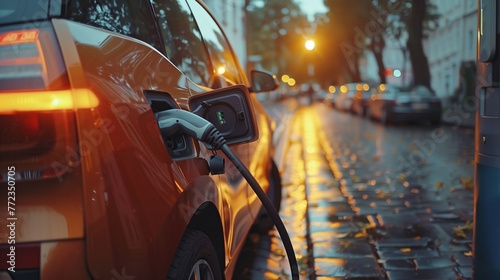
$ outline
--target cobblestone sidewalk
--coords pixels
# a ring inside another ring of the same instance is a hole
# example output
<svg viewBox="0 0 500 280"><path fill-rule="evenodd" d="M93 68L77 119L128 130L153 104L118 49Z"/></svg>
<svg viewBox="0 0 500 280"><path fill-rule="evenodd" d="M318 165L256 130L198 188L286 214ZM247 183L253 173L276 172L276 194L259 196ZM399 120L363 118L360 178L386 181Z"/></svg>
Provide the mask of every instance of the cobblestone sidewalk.
<svg viewBox="0 0 500 280"><path fill-rule="evenodd" d="M385 180L383 174L369 174L354 176L352 165L346 164L349 160L327 136L321 124L321 113L313 106L298 109L289 122L280 168L282 173L283 197L280 214L289 232L300 267L301 279L363 280L432 279L440 280L470 279L471 271L470 243L471 233L464 227L462 239L453 238L453 230L464 224L471 217L461 217L451 211L432 211L427 201L423 201L418 185L409 187L410 180L401 182L403 191L398 193L386 186L375 183ZM278 234L274 229L269 235L250 234L244 254L256 256L247 265L243 274L245 279L288 279L290 274L288 262Z"/></svg>

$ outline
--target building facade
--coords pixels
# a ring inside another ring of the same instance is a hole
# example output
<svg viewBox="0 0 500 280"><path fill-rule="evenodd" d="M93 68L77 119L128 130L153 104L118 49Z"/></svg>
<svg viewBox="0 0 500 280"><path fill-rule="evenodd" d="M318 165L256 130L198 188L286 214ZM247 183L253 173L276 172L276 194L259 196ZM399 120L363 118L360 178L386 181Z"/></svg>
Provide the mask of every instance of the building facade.
<svg viewBox="0 0 500 280"><path fill-rule="evenodd" d="M437 29L429 33L423 43L424 51L428 60L431 79L431 88L439 98L461 100L464 96L473 94L474 88L473 82L475 78L475 64L477 48L477 16L478 6L476 0L429 0L435 5L440 16ZM386 69L396 69L401 71L401 76L397 77L391 75L386 77L389 84L411 85L413 77L408 51L404 48L407 38L403 38L400 42L390 38L386 38L386 45L383 53L383 57ZM378 81L377 66L373 54L369 51L365 51L363 59L360 61L363 79L370 81Z"/></svg>
<svg viewBox="0 0 500 280"><path fill-rule="evenodd" d="M244 5L245 5L244 0L204 0L204 2L213 14L216 19L220 23L230 42L243 67L247 66L246 65L247 54L246 49L246 37Z"/></svg>
<svg viewBox="0 0 500 280"><path fill-rule="evenodd" d="M431 86L439 97L448 98L454 97L459 101L463 96L473 94L474 87L470 85L474 80L475 63L477 50L477 17L478 5L476 0L457 0L453 1L447 0L431 0L437 7L440 16L438 28L430 34L424 42L424 49L428 59L431 77Z"/></svg>

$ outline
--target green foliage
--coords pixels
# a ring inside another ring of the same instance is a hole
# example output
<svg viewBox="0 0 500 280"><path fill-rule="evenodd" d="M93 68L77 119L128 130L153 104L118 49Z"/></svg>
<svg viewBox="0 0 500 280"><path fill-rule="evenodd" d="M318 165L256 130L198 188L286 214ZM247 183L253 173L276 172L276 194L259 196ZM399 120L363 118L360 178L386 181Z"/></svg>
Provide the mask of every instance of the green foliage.
<svg viewBox="0 0 500 280"><path fill-rule="evenodd" d="M248 47L248 55L262 55L262 65L267 69L274 71L279 75L287 73L298 79L299 83L307 81L307 64L313 63L315 67L315 74L316 80L323 84L336 84L361 80L358 62L363 56L366 50L374 52L382 77L384 66L382 57L385 39L389 38L401 42L401 49L405 48L409 36L413 1L426 1L426 8L422 26L423 36L420 41L424 38L426 33L437 28L439 16L436 7L428 0L323 0L328 10L325 18L319 19L311 26L297 4L292 0L274 0L260 1L261 5L254 4L251 0L246 0L247 5L248 33L249 42ZM308 36L313 37L316 43L316 49L310 53L305 52L303 43ZM421 41L419 46L407 50L420 52Z"/></svg>
<svg viewBox="0 0 500 280"><path fill-rule="evenodd" d="M302 47L306 31L310 26L305 15L301 11L298 5L292 0L269 0L263 2L262 6L251 5L247 8L249 43L248 53L251 55L261 55L263 66L267 69L274 69L283 74L293 60L294 54L297 50L297 43Z"/></svg>

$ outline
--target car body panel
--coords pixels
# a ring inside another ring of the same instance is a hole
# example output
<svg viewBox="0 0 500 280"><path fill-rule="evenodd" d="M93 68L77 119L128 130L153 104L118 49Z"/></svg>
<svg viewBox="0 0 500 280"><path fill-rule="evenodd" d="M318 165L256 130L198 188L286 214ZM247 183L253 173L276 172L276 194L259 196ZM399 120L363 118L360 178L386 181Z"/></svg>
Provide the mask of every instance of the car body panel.
<svg viewBox="0 0 500 280"><path fill-rule="evenodd" d="M366 98L367 98L366 94L369 90L369 85L365 83L348 83L341 86L340 89L341 89L335 101L335 106L339 109L345 111L353 112L355 106L362 106L358 102Z"/></svg>
<svg viewBox="0 0 500 280"><path fill-rule="evenodd" d="M83 182L87 247L87 261L94 277L112 277L110 268L127 268L128 275L140 275L147 278L156 278L166 275L167 266L149 264L162 261L167 264L176 248L168 248L168 240L179 240L191 216L196 210L197 205L189 205L182 220L174 218L182 190L199 189L199 193L218 193L214 182L208 178L202 183L189 185L184 177L190 178L189 170L182 170L170 158L159 135L156 121L142 92L147 89L162 91L177 89L172 95L182 102L190 96L185 80L167 60L146 44L105 31L64 20L53 19L54 26L61 43L61 47L73 88L90 88L99 98L99 106L91 110L78 110L76 114L80 141L88 140L87 152L82 154L81 163ZM200 202L209 201L219 204L217 197L200 197ZM212 191L207 191L208 186L212 186ZM135 69L147 69L141 72Z"/></svg>
<svg viewBox="0 0 500 280"><path fill-rule="evenodd" d="M145 279L165 278L185 229L189 226L205 230L216 245L226 277L230 279L247 234L261 207L260 201L236 168L226 159L226 175L208 175L206 163L212 154L203 144L195 142L196 158L174 161L167 151L145 92L152 91L173 99L181 109L188 109L188 101L191 96L209 91L208 87L195 84L158 50L146 43L124 35L68 20L55 18L40 24L48 24L53 28L58 48L48 60L61 55L66 72L60 75L68 78L67 90L76 104L61 116L54 117L59 139L68 138L67 142L58 142L62 160L55 156L45 159L49 165L55 161L65 167L63 176L51 181L19 182L17 192L20 206L18 215L23 224L18 227L17 243L33 242L39 245L43 254L40 267L41 279L52 279L58 272L56 262L60 264L59 272L64 276L71 268L77 275L71 279L110 279L125 275ZM230 145L266 191L270 187L269 177L274 149L271 141L273 124L254 94L250 97L259 127L259 138L255 142ZM33 165L33 158L25 160L14 158L13 161L0 160L2 171L10 164L16 164L20 172ZM240 65L236 60L237 71L241 74L237 81L221 78L220 86L238 83L249 84ZM8 242L8 235L2 231L0 242L3 246ZM0 213L0 218L6 218L6 209ZM200 222L199 217L209 218ZM65 266L65 261L74 264ZM36 160L44 160L40 155Z"/></svg>
<svg viewBox="0 0 500 280"><path fill-rule="evenodd" d="M440 100L432 95L430 91L426 93L422 92L423 91L418 92L414 90L410 92L399 87L391 85L384 85L381 90L379 88L375 90L368 103L370 117L379 120L383 120L385 115L386 120L397 122L416 121L429 121L436 123L440 121L442 108Z"/></svg>

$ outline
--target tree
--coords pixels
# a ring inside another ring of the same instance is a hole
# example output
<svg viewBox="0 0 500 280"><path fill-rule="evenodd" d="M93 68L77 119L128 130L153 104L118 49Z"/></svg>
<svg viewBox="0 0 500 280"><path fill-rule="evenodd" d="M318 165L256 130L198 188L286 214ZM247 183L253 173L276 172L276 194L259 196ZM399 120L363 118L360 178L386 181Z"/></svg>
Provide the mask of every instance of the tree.
<svg viewBox="0 0 500 280"><path fill-rule="evenodd" d="M430 72L427 57L424 52L422 42L425 36L425 32L433 28L434 28L432 21L436 21L438 15L433 12L435 8L429 9L428 0L423 1L421 0L410 0L411 10L407 23L408 39L407 44L407 48L409 51L413 74L414 79L412 84L419 85L424 85L430 88Z"/></svg>
<svg viewBox="0 0 500 280"><path fill-rule="evenodd" d="M401 47L404 52L409 51L412 64L415 82L426 85L430 84L429 72L427 59L423 50L422 41L425 37L425 33L435 28L437 20L439 16L436 12L436 7L427 0L357 0L354 4L350 1L340 0L323 0L329 11L327 15L329 21L323 23L319 29L322 35L333 37L329 39L329 49L337 54L328 54L329 57L343 60L341 67L345 73L344 77L350 81L355 82L361 80L358 61L364 54L367 49L372 52L378 67L379 82L385 83L386 79L383 52L387 37L399 41L407 39L406 43L402 43Z"/></svg>
<svg viewBox="0 0 500 280"><path fill-rule="evenodd" d="M400 12L390 16L387 24L388 28L387 35L399 42L403 37L407 38L405 44L401 46L404 54L408 51L412 67L413 79L412 84L417 85L424 85L430 88L430 72L427 57L425 54L422 43L425 38L427 33L434 30L437 26L437 21L439 17L436 6L429 0L404 0L399 2L401 6ZM388 1L389 5L392 3Z"/></svg>
<svg viewBox="0 0 500 280"><path fill-rule="evenodd" d="M354 5L351 1L339 0L324 0L324 4L328 9L327 15L328 21L321 24L320 31L321 36L326 36L328 47L333 53L327 54L328 56L336 58L339 63L336 67L341 67L350 81L361 81L360 71L358 62L364 51L370 42L369 37L365 34L364 29L370 21L370 16L369 11L373 10L372 0L357 0Z"/></svg>
<svg viewBox="0 0 500 280"><path fill-rule="evenodd" d="M250 0L246 0L246 7L248 24L248 49L247 51L249 55L260 55L262 58L262 64L267 69L275 69L280 75L286 73L290 74L293 70L298 71L293 65L297 58L297 45L301 45L304 39L305 33L309 26L306 16L302 14L297 4L292 0L273 0L265 1L262 6L253 5Z"/></svg>

